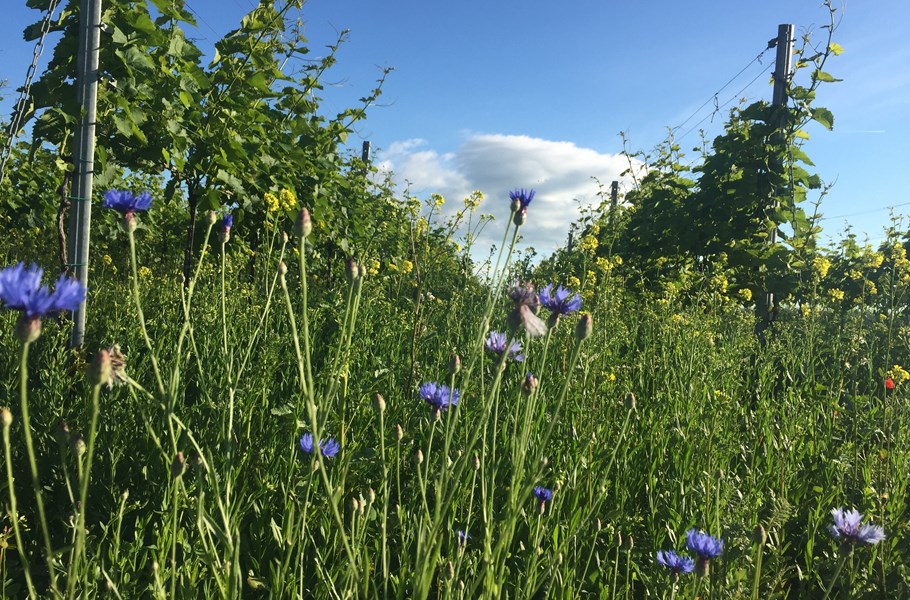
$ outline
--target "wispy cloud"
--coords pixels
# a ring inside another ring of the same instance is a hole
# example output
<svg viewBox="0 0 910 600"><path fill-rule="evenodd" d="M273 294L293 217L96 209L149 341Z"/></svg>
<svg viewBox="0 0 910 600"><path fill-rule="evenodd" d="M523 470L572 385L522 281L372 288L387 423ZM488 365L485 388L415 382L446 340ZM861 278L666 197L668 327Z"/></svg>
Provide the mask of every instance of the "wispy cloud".
<svg viewBox="0 0 910 600"><path fill-rule="evenodd" d="M580 217L580 207L597 202L598 185L594 178L607 185L613 180L623 181L621 174L628 166L628 160L620 154L603 153L568 142L548 140L521 135L485 134L470 134L456 151L443 153L430 149L427 141L418 139L406 140L394 143L379 153L380 166L391 170L397 183L402 186L409 182L411 194L424 196L435 191L452 200L459 200L476 189L486 193L488 198L480 210L493 214L497 222L485 231L478 244L479 250L499 241L509 213L508 192L518 187L531 187L538 191L530 209L527 223L522 229L525 244L533 247L545 256L564 243L570 224Z"/></svg>

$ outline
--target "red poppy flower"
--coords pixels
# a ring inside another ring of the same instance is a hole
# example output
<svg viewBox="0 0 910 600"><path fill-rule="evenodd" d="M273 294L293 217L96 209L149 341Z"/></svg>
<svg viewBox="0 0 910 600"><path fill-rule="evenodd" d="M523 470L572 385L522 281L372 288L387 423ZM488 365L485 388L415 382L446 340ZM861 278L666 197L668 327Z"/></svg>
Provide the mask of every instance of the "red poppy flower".
<svg viewBox="0 0 910 600"><path fill-rule="evenodd" d="M888 391L892 391L895 387L895 383L891 377L887 377L885 381L885 389Z"/></svg>

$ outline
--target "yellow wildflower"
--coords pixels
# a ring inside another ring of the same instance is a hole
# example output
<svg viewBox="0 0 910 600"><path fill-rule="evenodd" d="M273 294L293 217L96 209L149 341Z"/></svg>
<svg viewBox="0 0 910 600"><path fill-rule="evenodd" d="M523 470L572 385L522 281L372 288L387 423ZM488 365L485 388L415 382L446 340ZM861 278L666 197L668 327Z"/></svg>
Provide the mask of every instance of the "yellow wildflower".
<svg viewBox="0 0 910 600"><path fill-rule="evenodd" d="M394 263L389 263L388 268L389 271L393 272L397 272L399 271L399 267Z"/></svg>
<svg viewBox="0 0 910 600"><path fill-rule="evenodd" d="M405 274L409 273L413 270L414 264L409 260L406 259L402 261L401 268L401 272Z"/></svg>
<svg viewBox="0 0 910 600"><path fill-rule="evenodd" d="M887 371L886 376L891 378L897 386L898 385L907 381L910 380L910 372L909 372L899 365L895 364L892 368Z"/></svg>
<svg viewBox="0 0 910 600"><path fill-rule="evenodd" d="M877 295L878 291L876 286L873 282L869 280L864 280L864 286L865 292L870 295Z"/></svg>
<svg viewBox="0 0 910 600"><path fill-rule="evenodd" d="M605 257L598 257L595 261L597 268L606 273L609 273L613 268L613 264L610 260Z"/></svg>
<svg viewBox="0 0 910 600"><path fill-rule="evenodd" d="M597 279L596 274L592 271L587 271L586 276L586 280L588 285L596 285L597 281Z"/></svg>
<svg viewBox="0 0 910 600"><path fill-rule="evenodd" d="M106 254L102 256L102 261L105 265L109 266L112 265L112 258L110 255Z"/></svg>
<svg viewBox="0 0 910 600"><path fill-rule="evenodd" d="M600 226L597 224L592 224L590 228L590 234L594 236L598 236L601 230Z"/></svg>
<svg viewBox="0 0 910 600"><path fill-rule="evenodd" d="M152 272L150 268L144 265L141 265L138 270L138 275L141 279L145 279L151 276Z"/></svg>
<svg viewBox="0 0 910 600"><path fill-rule="evenodd" d="M826 258L822 257L816 257L813 261L812 265L814 269L818 275L820 279L824 279L827 275L831 266L831 261Z"/></svg>
<svg viewBox="0 0 910 600"><path fill-rule="evenodd" d="M589 255L593 256L599 246L599 242L597 238L593 235L588 234L582 237L579 247L582 252Z"/></svg>
<svg viewBox="0 0 910 600"><path fill-rule="evenodd" d="M864 257L864 263L866 267L873 268L879 268L883 264L884 258L883 254L876 252L868 252Z"/></svg>
<svg viewBox="0 0 910 600"><path fill-rule="evenodd" d="M621 266L623 264L623 260L621 256L617 255L614 255L612 259L614 264L617 266Z"/></svg>
<svg viewBox="0 0 910 600"><path fill-rule="evenodd" d="M379 271L381 264L378 259L373 258L370 261L368 268L368 275L376 275Z"/></svg>
<svg viewBox="0 0 910 600"><path fill-rule="evenodd" d="M570 276L567 280L567 286L571 289L577 290L581 287L581 283L579 279L575 276Z"/></svg>
<svg viewBox="0 0 910 600"><path fill-rule="evenodd" d="M863 275L859 270L855 269L851 269L848 273L849 277L854 280L858 280L863 278Z"/></svg>
<svg viewBox="0 0 910 600"><path fill-rule="evenodd" d="M719 293L724 294L727 292L728 285L728 281L726 277L722 274L718 274L711 278L711 285L716 288Z"/></svg>
<svg viewBox="0 0 910 600"><path fill-rule="evenodd" d="M738 293L741 299L747 302L751 301L752 297L752 293L751 289L747 288L741 288Z"/></svg>
<svg viewBox="0 0 910 600"><path fill-rule="evenodd" d="M445 199L442 195L437 193L433 193L430 197L431 204L438 209L442 207L445 203Z"/></svg>
<svg viewBox="0 0 910 600"><path fill-rule="evenodd" d="M282 189L279 194L279 198L281 209L285 212L290 212L295 208L297 204L297 200L293 192L287 189Z"/></svg>
<svg viewBox="0 0 910 600"><path fill-rule="evenodd" d="M278 198L271 192L264 193L263 199L265 206L267 212L272 213L277 212L280 206Z"/></svg>
<svg viewBox="0 0 910 600"><path fill-rule="evenodd" d="M485 198L484 194L478 190L474 190L469 196L464 199L465 208L470 209L471 212L473 212L478 208L480 204Z"/></svg>
<svg viewBox="0 0 910 600"><path fill-rule="evenodd" d="M842 290L837 288L833 288L828 290L828 294L831 299L835 301L842 301L845 296L845 292Z"/></svg>
<svg viewBox="0 0 910 600"><path fill-rule="evenodd" d="M617 378L615 373L611 372L607 377L607 379L611 382L615 382Z"/></svg>

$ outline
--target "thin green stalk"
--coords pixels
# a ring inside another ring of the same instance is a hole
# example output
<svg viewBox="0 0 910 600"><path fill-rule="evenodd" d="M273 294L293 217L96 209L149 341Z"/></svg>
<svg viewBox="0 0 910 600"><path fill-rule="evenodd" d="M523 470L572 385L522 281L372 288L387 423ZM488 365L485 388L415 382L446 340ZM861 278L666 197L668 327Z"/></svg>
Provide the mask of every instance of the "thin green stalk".
<svg viewBox="0 0 910 600"><path fill-rule="evenodd" d="M132 292L142 335L149 353L156 381L158 387L159 397L163 399L165 395L165 387L158 363L156 351L152 344L151 339L148 333L140 297L136 247L134 232L128 230L128 237L130 249L132 280Z"/></svg>
<svg viewBox="0 0 910 600"><path fill-rule="evenodd" d="M825 591L825 594L822 600L827 600L831 593L842 571L845 564L852 554L852 549L848 550L850 551L844 552L837 566L834 574L829 585Z"/></svg>
<svg viewBox="0 0 910 600"><path fill-rule="evenodd" d="M70 571L68 586L68 593L72 598L76 587L78 565L87 564L85 545L86 532L85 517L91 468L93 463L94 447L97 435L97 425L99 413L99 401L101 385L95 384L92 391L92 410L86 456L85 465L81 471L80 490L80 495L76 533L76 546L74 554L75 559Z"/></svg>
<svg viewBox="0 0 910 600"><path fill-rule="evenodd" d="M19 518L12 465L12 455L9 432L12 416L7 408L2 408L2 426L8 490L10 503L10 517L16 541L16 548L20 557L30 598L38 598L31 576L29 562L25 550L25 541L22 536L19 525Z"/></svg>
<svg viewBox="0 0 910 600"><path fill-rule="evenodd" d="M51 589L54 597L59 597L60 593L56 581L57 576L53 562L53 553L44 505L41 483L40 482L35 451L31 431L28 396L28 373L27 362L30 343L23 341L20 366L20 404L22 416L23 428L32 481L33 490L36 497L36 501L45 549L45 557L49 573Z"/></svg>

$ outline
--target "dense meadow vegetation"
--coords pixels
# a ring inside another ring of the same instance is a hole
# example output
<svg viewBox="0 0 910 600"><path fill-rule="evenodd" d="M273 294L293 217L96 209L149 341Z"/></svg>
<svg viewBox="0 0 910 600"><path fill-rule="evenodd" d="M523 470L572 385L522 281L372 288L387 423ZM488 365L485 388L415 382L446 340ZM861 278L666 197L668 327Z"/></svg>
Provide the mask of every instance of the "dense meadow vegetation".
<svg viewBox="0 0 910 600"><path fill-rule="evenodd" d="M402 196L368 164L344 152L344 138L380 91L333 118L319 113L320 78L336 53L292 74L284 57L306 53L292 17L300 3L263 3L218 45L218 58L206 67L179 27L191 19L181 2L110 1L103 50L119 81L99 96L99 162L85 346L71 348L68 314L82 296L70 279L55 274L69 267L64 229L72 167L68 143L77 110L57 98L70 83L64 51L73 27L71 11L59 19L64 38L37 87L32 140L13 144L9 171L0 184L0 409L5 477L0 478L0 593L1 597L228 598L478 598L897 598L910 596L910 430L910 318L910 236L897 218L875 248L848 232L833 249L818 246L818 203L812 215L800 207L826 190L804 149L809 122L831 128L834 116L813 104L826 60L842 51L828 36L817 51L805 37L788 108L759 102L733 110L722 134L703 146L694 167L671 138L649 155L629 152L634 188L615 204L606 194L574 224L566 245L547 258L519 251L523 225L540 218L530 189L478 191L463 200ZM502 237L485 262L475 242L484 229ZM511 205L510 219L499 222L483 212L491 202Z"/></svg>

